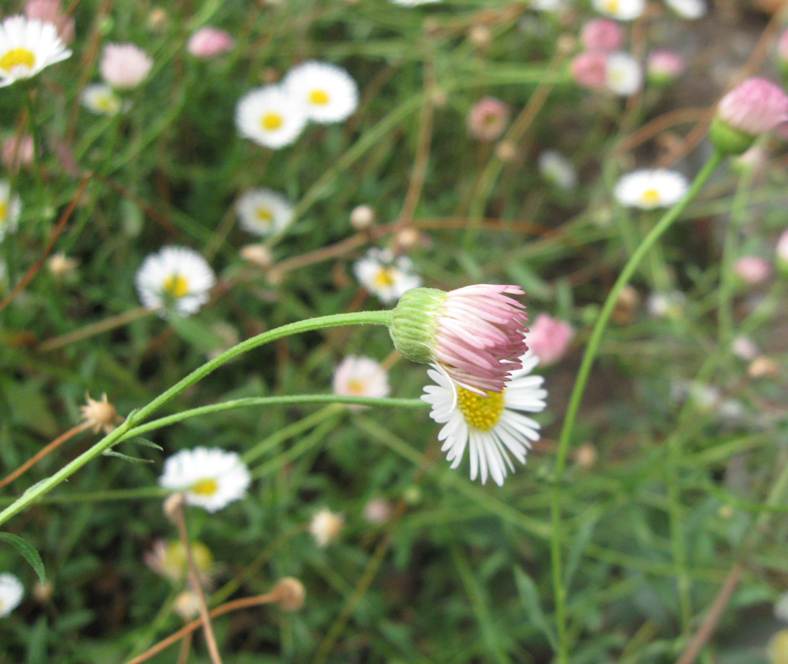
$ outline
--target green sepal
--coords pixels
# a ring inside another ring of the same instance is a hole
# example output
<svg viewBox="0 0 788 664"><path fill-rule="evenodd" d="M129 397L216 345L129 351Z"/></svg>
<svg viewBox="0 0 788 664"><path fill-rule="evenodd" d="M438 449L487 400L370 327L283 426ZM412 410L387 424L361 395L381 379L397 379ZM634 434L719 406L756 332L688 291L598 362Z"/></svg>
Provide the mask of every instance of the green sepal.
<svg viewBox="0 0 788 664"><path fill-rule="evenodd" d="M711 125L709 132L709 138L712 144L719 153L724 156L734 156L741 155L754 144L756 137L733 127L719 117L715 117Z"/></svg>
<svg viewBox="0 0 788 664"><path fill-rule="evenodd" d="M424 288L416 288L407 291L403 294L392 314L392 321L389 327L389 332L395 347L403 356L412 361L419 363L430 363L435 361L434 350L437 314L440 310L446 297L446 292L438 289Z"/></svg>

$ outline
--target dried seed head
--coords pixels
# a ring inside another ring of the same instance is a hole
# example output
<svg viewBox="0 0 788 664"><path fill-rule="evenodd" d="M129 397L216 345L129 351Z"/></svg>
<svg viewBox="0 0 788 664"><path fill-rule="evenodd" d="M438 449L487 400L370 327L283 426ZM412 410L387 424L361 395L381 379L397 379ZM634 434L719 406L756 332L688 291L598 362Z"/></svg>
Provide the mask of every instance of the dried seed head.
<svg viewBox="0 0 788 664"><path fill-rule="evenodd" d="M92 429L95 434L102 430L106 435L114 430L116 425L120 419L114 406L108 402L106 393L103 393L101 401L93 400L86 394L87 405L80 407L82 418Z"/></svg>
<svg viewBox="0 0 788 664"><path fill-rule="evenodd" d="M272 594L276 596L275 602L284 611L295 611L299 609L303 606L305 599L305 589L303 585L299 580L292 577L285 577L279 581L273 589Z"/></svg>

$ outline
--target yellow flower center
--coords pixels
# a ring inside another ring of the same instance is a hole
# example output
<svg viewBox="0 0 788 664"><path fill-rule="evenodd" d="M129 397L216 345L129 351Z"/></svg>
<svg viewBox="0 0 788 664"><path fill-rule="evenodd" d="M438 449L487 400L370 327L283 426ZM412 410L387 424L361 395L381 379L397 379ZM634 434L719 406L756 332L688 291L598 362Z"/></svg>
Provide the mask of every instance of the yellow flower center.
<svg viewBox="0 0 788 664"><path fill-rule="evenodd" d="M499 393L486 391L484 396L475 393L457 386L457 400L458 406L463 415L468 426L472 427L481 431L488 431L498 424L504 411L504 392Z"/></svg>
<svg viewBox="0 0 788 664"><path fill-rule="evenodd" d="M272 112L270 112L263 115L260 122L263 129L267 131L274 131L281 128L284 123L284 120L281 114Z"/></svg>
<svg viewBox="0 0 788 664"><path fill-rule="evenodd" d="M379 288L385 288L393 286L395 284L395 280L390 269L381 267L378 272L374 278L374 284Z"/></svg>
<svg viewBox="0 0 788 664"><path fill-rule="evenodd" d="M25 48L17 47L6 52L0 59L0 67L6 72L11 72L17 68L22 67L29 71L33 69L36 59L34 53Z"/></svg>
<svg viewBox="0 0 788 664"><path fill-rule="evenodd" d="M609 13L614 14L618 14L620 10L619 0L606 0L603 4L604 9Z"/></svg>
<svg viewBox="0 0 788 664"><path fill-rule="evenodd" d="M309 96L309 100L311 104L323 106L329 103L330 98L327 92L321 89L315 89L310 92Z"/></svg>
<svg viewBox="0 0 788 664"><path fill-rule="evenodd" d="M641 194L640 200L643 205L655 205L659 203L661 199L660 193L654 188L649 188Z"/></svg>
<svg viewBox="0 0 788 664"><path fill-rule="evenodd" d="M266 224L270 224L273 220L273 215L270 208L264 207L260 207L255 209L255 215L258 220Z"/></svg>
<svg viewBox="0 0 788 664"><path fill-rule="evenodd" d="M177 299L189 294L189 284L187 279L181 275L176 274L166 277L164 284L164 290L175 299Z"/></svg>
<svg viewBox="0 0 788 664"><path fill-rule="evenodd" d="M119 107L118 100L111 95L101 95L95 99L95 105L97 109L103 112L111 114L116 113Z"/></svg>
<svg viewBox="0 0 788 664"><path fill-rule="evenodd" d="M8 211L8 203L5 201L0 201L0 222L5 222L6 220L7 215Z"/></svg>
<svg viewBox="0 0 788 664"><path fill-rule="evenodd" d="M206 478L195 483L191 488L191 492L199 495L210 496L214 494L218 491L218 483L216 479L210 478Z"/></svg>
<svg viewBox="0 0 788 664"><path fill-rule="evenodd" d="M366 386L365 382L359 379L350 379L347 384L347 390L352 394L363 395L366 390Z"/></svg>

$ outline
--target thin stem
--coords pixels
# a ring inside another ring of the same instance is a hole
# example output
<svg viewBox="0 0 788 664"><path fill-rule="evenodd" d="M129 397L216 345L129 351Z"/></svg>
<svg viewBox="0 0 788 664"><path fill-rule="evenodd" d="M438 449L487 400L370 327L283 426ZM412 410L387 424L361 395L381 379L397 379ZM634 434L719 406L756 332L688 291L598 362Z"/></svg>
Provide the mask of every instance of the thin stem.
<svg viewBox="0 0 788 664"><path fill-rule="evenodd" d="M121 425L53 475L30 488L16 501L0 513L0 525L36 501L88 463L126 437L127 432L144 421L145 419L185 390L224 364L257 347L290 335L344 325L361 325L366 324L389 325L393 313L389 310L346 313L330 315L296 322L268 331L242 342L201 366L142 408L131 412Z"/></svg>
<svg viewBox="0 0 788 664"><path fill-rule="evenodd" d="M567 637L566 595L568 591L564 585L562 566L563 540L561 498L562 479L577 416L593 363L598 353L601 340L619 296L634 274L643 259L656 242L676 220L688 204L697 194L724 158L715 152L700 171L683 199L666 213L643 240L629 259L607 297L589 339L568 404L559 441L556 460L551 506L552 533L551 544L552 573L555 601L555 615L559 646L557 660L559 664L568 664L569 660Z"/></svg>

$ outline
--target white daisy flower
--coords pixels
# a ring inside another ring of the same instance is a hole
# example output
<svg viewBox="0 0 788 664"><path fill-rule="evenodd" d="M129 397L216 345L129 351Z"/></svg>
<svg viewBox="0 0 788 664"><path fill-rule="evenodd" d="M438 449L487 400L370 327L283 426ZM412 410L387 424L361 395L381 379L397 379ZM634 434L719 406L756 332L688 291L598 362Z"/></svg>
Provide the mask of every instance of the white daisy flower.
<svg viewBox="0 0 788 664"><path fill-rule="evenodd" d="M543 178L560 189L567 190L573 189L577 186L578 178L577 173L572 163L555 150L548 149L539 154L538 161L538 168Z"/></svg>
<svg viewBox="0 0 788 664"><path fill-rule="evenodd" d="M651 209L671 206L679 201L687 191L688 185L685 177L680 172L663 169L643 169L621 176L615 188L614 195L620 204L641 209Z"/></svg>
<svg viewBox="0 0 788 664"><path fill-rule="evenodd" d="M376 361L367 357L350 355L344 358L335 371L333 379L333 390L336 395L386 398L391 393L386 370ZM360 409L364 406L350 405L350 409Z"/></svg>
<svg viewBox="0 0 788 664"><path fill-rule="evenodd" d="M340 532L344 525L344 520L342 516L333 512L327 508L323 508L315 514L310 523L309 530L319 547L323 547L336 540Z"/></svg>
<svg viewBox="0 0 788 664"><path fill-rule="evenodd" d="M642 87L643 77L642 67L630 54L621 52L609 54L606 61L605 86L614 93L623 96L628 96L634 94Z"/></svg>
<svg viewBox="0 0 788 664"><path fill-rule="evenodd" d="M612 18L623 21L627 21L637 19L643 14L646 5L645 0L593 0L593 5L596 10Z"/></svg>
<svg viewBox="0 0 788 664"><path fill-rule="evenodd" d="M695 20L704 16L707 12L707 8L704 0L665 0L665 2L679 17L690 20Z"/></svg>
<svg viewBox="0 0 788 664"><path fill-rule="evenodd" d="M375 295L385 304L390 304L398 300L405 291L421 286L422 278L413 273L414 267L412 262L409 258L402 256L396 258L390 250L370 249L365 257L354 264L354 273L361 284L371 293Z"/></svg>
<svg viewBox="0 0 788 664"><path fill-rule="evenodd" d="M163 475L159 478L159 485L170 490L183 492L187 503L201 507L210 512L214 512L234 501L244 497L251 481L251 476L247 467L238 454L218 448L197 447L193 449L184 449L165 460Z"/></svg>
<svg viewBox="0 0 788 664"><path fill-rule="evenodd" d="M158 253L147 256L136 274L135 281L138 293L143 306L152 309L166 308L180 315L195 314L208 300L208 291L215 285L215 275L206 260L196 251L183 247L164 247Z"/></svg>
<svg viewBox="0 0 788 664"><path fill-rule="evenodd" d="M0 617L6 616L15 608L19 605L24 594L24 587L17 577L9 573L4 573L0 575Z"/></svg>
<svg viewBox="0 0 788 664"><path fill-rule="evenodd" d="M298 138L305 126L308 118L306 109L302 104L279 87L271 85L253 90L240 99L236 108L236 125L241 135L263 146L275 149L291 144Z"/></svg>
<svg viewBox="0 0 788 664"><path fill-rule="evenodd" d="M268 189L254 189L242 194L236 202L236 208L241 226L248 232L256 235L265 236L279 234L291 223L293 216L293 209L291 205L283 195Z"/></svg>
<svg viewBox="0 0 788 664"><path fill-rule="evenodd" d="M11 194L11 190L10 183L5 180L0 180L0 242L4 239L6 233L15 231L18 225L18 221L21 210L21 202L18 196Z"/></svg>
<svg viewBox="0 0 788 664"><path fill-rule="evenodd" d="M113 90L110 86L101 83L89 85L85 88L82 94L82 104L90 111L96 114L112 116L121 111L123 105L121 99Z"/></svg>
<svg viewBox="0 0 788 664"><path fill-rule="evenodd" d="M538 358L530 351L521 357L522 368L513 372L502 393L490 392L480 395L458 386L444 373L433 368L427 372L437 384L424 387L425 394L420 398L433 406L430 415L436 422L444 424L437 438L443 442L442 451L446 452L452 468L456 468L462 460L466 447L470 450L470 476L473 481L479 474L483 485L489 475L501 487L508 472L515 470L509 454L523 464L531 443L539 439L539 423L517 411L540 412L545 408L547 391L541 388L543 377L529 374L539 362Z"/></svg>
<svg viewBox="0 0 788 664"><path fill-rule="evenodd" d="M295 67L288 72L282 83L283 87L292 98L304 106L310 120L323 124L342 121L354 112L358 104L358 89L354 80L344 69L328 63L313 61L307 61Z"/></svg>
<svg viewBox="0 0 788 664"><path fill-rule="evenodd" d="M20 15L7 18L0 25L0 88L19 80L26 79L36 75L44 68L67 58L73 53L67 49L58 35L56 26L50 23L24 17Z"/></svg>

